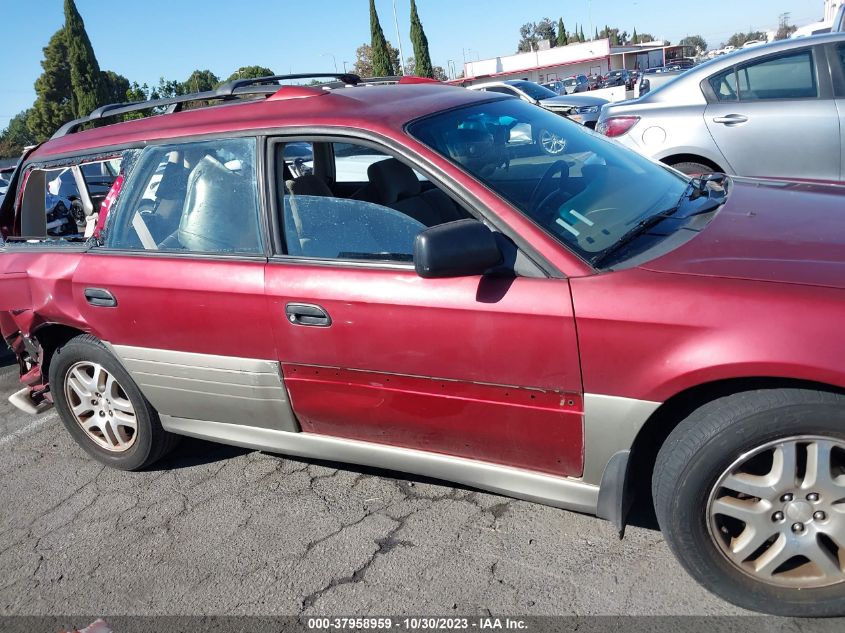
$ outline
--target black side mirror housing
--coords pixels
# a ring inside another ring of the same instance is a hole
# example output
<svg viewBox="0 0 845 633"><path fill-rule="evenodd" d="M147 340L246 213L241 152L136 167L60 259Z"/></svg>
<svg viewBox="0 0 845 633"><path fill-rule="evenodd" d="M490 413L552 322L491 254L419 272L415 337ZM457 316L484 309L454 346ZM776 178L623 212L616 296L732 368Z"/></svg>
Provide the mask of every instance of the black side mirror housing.
<svg viewBox="0 0 845 633"><path fill-rule="evenodd" d="M424 278L438 278L480 275L502 262L502 253L491 230L480 221L472 219L466 219L447 223L429 228L421 232L416 236L414 248L414 261L417 274Z"/></svg>

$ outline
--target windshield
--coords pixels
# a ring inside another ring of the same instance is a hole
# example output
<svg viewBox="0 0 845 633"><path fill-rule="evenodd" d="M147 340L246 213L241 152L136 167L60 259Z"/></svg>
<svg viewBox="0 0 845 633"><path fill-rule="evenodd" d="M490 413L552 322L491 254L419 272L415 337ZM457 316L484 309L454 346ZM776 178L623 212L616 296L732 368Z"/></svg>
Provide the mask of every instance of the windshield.
<svg viewBox="0 0 845 633"><path fill-rule="evenodd" d="M558 96L557 94L550 90L532 82L526 81L515 81L510 83L510 85L520 90L535 100L541 100Z"/></svg>
<svg viewBox="0 0 845 633"><path fill-rule="evenodd" d="M685 191L688 181L672 170L663 167L563 117L524 102L506 99L440 113L413 123L409 130L416 138L461 167L509 202L555 238L588 261L596 261L643 219L675 206Z"/></svg>

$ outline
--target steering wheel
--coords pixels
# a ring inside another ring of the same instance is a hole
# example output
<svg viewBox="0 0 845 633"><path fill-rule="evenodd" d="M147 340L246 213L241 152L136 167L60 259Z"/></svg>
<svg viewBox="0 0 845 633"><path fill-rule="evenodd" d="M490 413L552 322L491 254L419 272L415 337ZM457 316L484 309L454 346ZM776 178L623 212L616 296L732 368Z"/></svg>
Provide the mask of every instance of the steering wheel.
<svg viewBox="0 0 845 633"><path fill-rule="evenodd" d="M569 176L569 164L563 160L558 160L551 164L535 187L529 199L529 209L536 211L539 207L537 203L540 201L540 197L549 185L555 174L560 173L559 189ZM557 191L553 191L543 197L542 203L545 204L551 195L558 193Z"/></svg>

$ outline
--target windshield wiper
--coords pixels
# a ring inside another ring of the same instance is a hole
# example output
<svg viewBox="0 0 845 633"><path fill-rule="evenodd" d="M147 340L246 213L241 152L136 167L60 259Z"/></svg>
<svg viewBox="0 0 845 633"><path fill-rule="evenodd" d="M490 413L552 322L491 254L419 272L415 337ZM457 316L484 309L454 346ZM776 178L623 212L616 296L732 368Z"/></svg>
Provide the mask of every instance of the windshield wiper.
<svg viewBox="0 0 845 633"><path fill-rule="evenodd" d="M709 197L708 182L722 182L725 178L724 174L713 174L705 177L691 179L681 196L677 204L672 207L645 218L641 220L623 235L609 248L590 261L594 267L599 268L613 256L665 219L672 217L683 207L685 202L695 200L705 195ZM696 210L681 217L678 219L685 219L712 212L721 206L725 200L725 195L718 198L711 198L700 206Z"/></svg>

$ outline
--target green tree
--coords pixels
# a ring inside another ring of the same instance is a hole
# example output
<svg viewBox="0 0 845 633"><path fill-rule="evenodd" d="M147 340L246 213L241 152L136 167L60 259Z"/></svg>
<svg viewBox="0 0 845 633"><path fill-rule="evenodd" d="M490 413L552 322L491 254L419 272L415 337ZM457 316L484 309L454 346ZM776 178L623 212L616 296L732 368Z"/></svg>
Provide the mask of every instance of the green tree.
<svg viewBox="0 0 845 633"><path fill-rule="evenodd" d="M378 76L374 71L372 47L366 44L363 44L356 49L356 61L353 67L353 72L363 78ZM394 68L399 68L399 51L387 41L387 48L390 60Z"/></svg>
<svg viewBox="0 0 845 633"><path fill-rule="evenodd" d="M554 23L547 17L545 17L535 24L534 33L537 41L549 40L550 45L554 45L556 36Z"/></svg>
<svg viewBox="0 0 845 633"><path fill-rule="evenodd" d="M19 157L23 151L25 146L34 144L39 141L28 126L28 120L33 111L31 108L18 114L11 119L7 127L0 134L0 157L5 158Z"/></svg>
<svg viewBox="0 0 845 633"><path fill-rule="evenodd" d="M781 40L788 39L798 28L794 25L790 24L790 17L791 15L788 11L779 16L779 26L775 36L775 40Z"/></svg>
<svg viewBox="0 0 845 633"><path fill-rule="evenodd" d="M559 18L557 27L557 31L556 46L565 46L569 43L564 23L562 19L563 18Z"/></svg>
<svg viewBox="0 0 845 633"><path fill-rule="evenodd" d="M703 37L699 35L695 35L691 36L688 36L680 40L679 45L686 46L693 48L698 55L703 54L707 50L708 46Z"/></svg>
<svg viewBox="0 0 845 633"><path fill-rule="evenodd" d="M220 79L213 73L209 70L194 70L189 78L180 84L177 89L177 95L182 95L208 91L212 90L220 84Z"/></svg>
<svg viewBox="0 0 845 633"><path fill-rule="evenodd" d="M766 40L767 36L764 32L756 31L750 31L747 33L739 32L734 34L728 39L727 44L739 48L748 41L757 40Z"/></svg>
<svg viewBox="0 0 845 633"><path fill-rule="evenodd" d="M633 30L632 38L632 42L635 46L638 42L638 37L637 32L635 27Z"/></svg>
<svg viewBox="0 0 845 633"><path fill-rule="evenodd" d="M580 29L579 40L581 42L586 42L586 40L583 29L583 24Z"/></svg>
<svg viewBox="0 0 845 633"><path fill-rule="evenodd" d="M595 29L595 34L594 39L596 40L600 39L599 36L599 32L597 26Z"/></svg>
<svg viewBox="0 0 845 633"><path fill-rule="evenodd" d="M519 30L520 36L517 49L517 53L530 52L536 49L537 41L536 32L536 23L530 22L522 25Z"/></svg>
<svg viewBox="0 0 845 633"><path fill-rule="evenodd" d="M37 141L46 140L63 124L74 117L70 66L68 62L68 53L63 29L59 29L51 38L48 44L43 50L44 58L41 62L43 72L35 82L36 100L26 121L29 129Z"/></svg>
<svg viewBox="0 0 845 633"><path fill-rule="evenodd" d="M373 76L392 76L395 71L389 52L388 45L381 27L376 9L374 0L370 0L371 55Z"/></svg>
<svg viewBox="0 0 845 633"><path fill-rule="evenodd" d="M101 75L101 80L104 86L107 103L119 103L127 101L130 88L130 83L127 78L113 71L104 71Z"/></svg>
<svg viewBox="0 0 845 633"><path fill-rule="evenodd" d="M415 75L422 77L434 78L434 72L430 56L428 41L419 17L415 0L411 0L411 14L410 21L411 23L410 36L413 46L415 65Z"/></svg>
<svg viewBox="0 0 845 633"><path fill-rule="evenodd" d="M75 5L74 0L65 0L64 5L65 20L64 33L67 49L67 58L69 63L72 91L73 114L77 117L85 116L108 100L100 69L82 19Z"/></svg>
<svg viewBox="0 0 845 633"><path fill-rule="evenodd" d="M256 66L245 66L240 68L223 81L227 82L238 79L253 79L262 77L271 76L275 74L270 68L254 65Z"/></svg>

